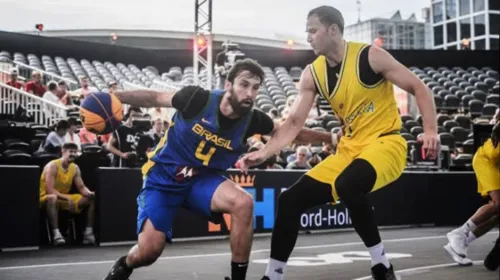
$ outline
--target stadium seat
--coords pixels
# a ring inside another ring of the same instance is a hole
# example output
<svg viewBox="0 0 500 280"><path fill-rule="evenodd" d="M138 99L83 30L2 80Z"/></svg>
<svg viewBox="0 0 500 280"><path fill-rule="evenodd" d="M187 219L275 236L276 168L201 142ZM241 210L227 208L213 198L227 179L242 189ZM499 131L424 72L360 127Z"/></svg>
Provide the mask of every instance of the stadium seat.
<svg viewBox="0 0 500 280"><path fill-rule="evenodd" d="M477 89L482 91L483 92L488 92L489 90L489 88L487 84L482 82L476 82L472 84L474 84L474 85Z"/></svg>
<svg viewBox="0 0 500 280"><path fill-rule="evenodd" d="M461 146L463 142L464 142L467 140L468 132L467 130L459 126L455 127L454 126L451 130L451 134L452 134L455 141L456 145Z"/></svg>
<svg viewBox="0 0 500 280"><path fill-rule="evenodd" d="M438 95L444 99L446 96L451 94L451 92L447 90L443 89L444 90L439 90L437 93Z"/></svg>
<svg viewBox="0 0 500 280"><path fill-rule="evenodd" d="M438 95L434 94L434 101L437 109L439 109L443 107L443 98L442 98Z"/></svg>
<svg viewBox="0 0 500 280"><path fill-rule="evenodd" d="M452 94L449 94L445 96L444 101L445 108L450 109L457 109L460 105L460 101L458 97Z"/></svg>
<svg viewBox="0 0 500 280"><path fill-rule="evenodd" d="M496 104L485 104L483 108L482 109L482 117L489 118L493 117L495 113L495 111L500 107Z"/></svg>
<svg viewBox="0 0 500 280"><path fill-rule="evenodd" d="M472 117L474 118L478 117L482 115L482 110L484 106L484 104L482 101L474 99L469 102L469 111Z"/></svg>
<svg viewBox="0 0 500 280"><path fill-rule="evenodd" d="M460 115L456 115L454 118L454 119L460 126L460 127L464 128L468 130L472 129L471 128L472 121L471 120L468 116Z"/></svg>
<svg viewBox="0 0 500 280"><path fill-rule="evenodd" d="M415 126L410 129L411 134L412 134L416 139L418 135L424 132L423 127L419 126Z"/></svg>
<svg viewBox="0 0 500 280"><path fill-rule="evenodd" d="M475 100L474 97L468 94L465 95L461 98L462 102L462 106L465 108L469 108L470 102L473 100Z"/></svg>
<svg viewBox="0 0 500 280"><path fill-rule="evenodd" d="M423 126L423 119L422 115L417 115L416 120L420 125L421 126Z"/></svg>
<svg viewBox="0 0 500 280"><path fill-rule="evenodd" d="M493 70L490 70L486 72L487 75L492 78L498 81L499 79L499 74L498 72Z"/></svg>
<svg viewBox="0 0 500 280"><path fill-rule="evenodd" d="M450 133L444 132L446 133L440 133L439 136L441 144L441 145L446 146L448 146L450 149L454 149L455 147L453 135Z"/></svg>
<svg viewBox="0 0 500 280"><path fill-rule="evenodd" d="M419 126L419 124L414 120L409 120L404 123L404 127L409 131L414 127Z"/></svg>
<svg viewBox="0 0 500 280"><path fill-rule="evenodd" d="M411 115L402 115L401 117L401 121L404 123L406 123L406 121L410 120L414 120L413 116Z"/></svg>
<svg viewBox="0 0 500 280"><path fill-rule="evenodd" d="M414 140L412 141L416 140L416 137L413 135L409 133L401 133L401 135L406 141L410 140Z"/></svg>
<svg viewBox="0 0 500 280"><path fill-rule="evenodd" d="M500 95L496 94L491 94L487 96L486 101L487 104L494 104L499 105L500 103Z"/></svg>
<svg viewBox="0 0 500 280"><path fill-rule="evenodd" d="M469 154L473 154L475 153L474 148L475 150L474 141L473 139L468 139L462 143L463 151L464 153Z"/></svg>
<svg viewBox="0 0 500 280"><path fill-rule="evenodd" d="M447 132L445 128L442 126L438 126L438 134L441 133Z"/></svg>
<svg viewBox="0 0 500 280"><path fill-rule="evenodd" d="M443 125L447 132L451 132L452 128L457 127L461 126L460 125L459 123L454 120L448 120L444 122Z"/></svg>
<svg viewBox="0 0 500 280"><path fill-rule="evenodd" d="M439 126L443 126L444 122L449 120L451 119L450 116L443 114L438 114L437 117L437 122Z"/></svg>
<svg viewBox="0 0 500 280"><path fill-rule="evenodd" d="M18 152L16 153L11 153L7 155L4 154L6 164L13 165L33 165L32 156L28 154L24 153L20 153Z"/></svg>
<svg viewBox="0 0 500 280"><path fill-rule="evenodd" d="M451 161L453 161L453 165L463 166L472 164L473 155L469 154L459 154Z"/></svg>
<svg viewBox="0 0 500 280"><path fill-rule="evenodd" d="M495 79L487 77L488 78L486 78L482 81L487 85L488 89L492 89L495 85L497 81Z"/></svg>
<svg viewBox="0 0 500 280"><path fill-rule="evenodd" d="M464 91L460 89L458 91L457 89L454 93L461 101L463 97L464 96L468 94Z"/></svg>

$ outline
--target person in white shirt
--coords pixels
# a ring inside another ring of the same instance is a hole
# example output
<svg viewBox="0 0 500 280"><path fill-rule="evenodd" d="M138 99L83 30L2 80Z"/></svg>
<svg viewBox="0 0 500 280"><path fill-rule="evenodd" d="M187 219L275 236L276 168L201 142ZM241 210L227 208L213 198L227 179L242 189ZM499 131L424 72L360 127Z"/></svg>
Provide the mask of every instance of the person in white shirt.
<svg viewBox="0 0 500 280"><path fill-rule="evenodd" d="M90 82L88 78L89 77L84 76L80 78L80 82L81 88L76 90L71 93L72 96L78 99L84 99L87 95L91 93L96 93L100 91L97 88L93 87L90 86Z"/></svg>
<svg viewBox="0 0 500 280"><path fill-rule="evenodd" d="M77 125L78 125L77 121L75 118L71 117L68 120L68 122L70 126L70 128L65 136L64 141L65 139L65 143L73 143L77 145L79 153L81 150L81 140L79 135L77 131L78 129Z"/></svg>
<svg viewBox="0 0 500 280"><path fill-rule="evenodd" d="M64 105L60 100L59 96L59 92L58 86L56 82L51 81L51 82L48 83L48 91L44 93L43 97L42 98L51 102L56 103L54 104Z"/></svg>

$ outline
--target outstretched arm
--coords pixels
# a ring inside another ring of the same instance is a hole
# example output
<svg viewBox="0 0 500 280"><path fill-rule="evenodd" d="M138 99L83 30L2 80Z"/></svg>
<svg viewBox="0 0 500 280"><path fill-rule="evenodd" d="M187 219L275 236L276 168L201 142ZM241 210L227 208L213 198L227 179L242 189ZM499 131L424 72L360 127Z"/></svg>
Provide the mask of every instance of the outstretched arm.
<svg viewBox="0 0 500 280"><path fill-rule="evenodd" d="M299 134L303 128L314 101L315 97L315 89L313 79L309 67L307 67L303 72L300 82L299 88L299 92L287 118L283 124L282 124L274 131L273 136L263 149L263 151L267 157L277 153L284 147L290 143L296 138L304 140L312 135L319 135L315 132L313 133L304 131L302 135L298 137ZM327 134L320 133L324 136Z"/></svg>
<svg viewBox="0 0 500 280"><path fill-rule="evenodd" d="M175 94L175 92L168 91L164 92L153 90L145 89L141 89L141 90L121 91L115 93L115 94L121 102L134 106L146 108L159 107L172 107L172 98Z"/></svg>
<svg viewBox="0 0 500 280"><path fill-rule="evenodd" d="M310 144L323 143L327 142L328 143L333 142L334 146L339 136L338 135L334 136L332 133L324 131L320 131L304 127L299 131L299 132L293 142L300 144ZM268 135L273 137L277 137L274 135L281 125L275 121L274 124L274 128L272 132ZM268 142L269 140L272 138L268 138Z"/></svg>

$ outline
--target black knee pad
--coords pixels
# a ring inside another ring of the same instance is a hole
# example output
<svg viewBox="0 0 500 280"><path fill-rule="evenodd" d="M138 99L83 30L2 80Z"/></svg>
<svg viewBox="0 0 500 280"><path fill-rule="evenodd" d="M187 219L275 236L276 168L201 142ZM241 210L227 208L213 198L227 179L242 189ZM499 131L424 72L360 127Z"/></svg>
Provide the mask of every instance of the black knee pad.
<svg viewBox="0 0 500 280"><path fill-rule="evenodd" d="M279 211L285 215L290 214L294 215L301 214L308 209L315 206L333 201L333 198L331 192L331 186L328 184L322 183L306 175L304 175L293 185L285 191L280 194L278 205Z"/></svg>
<svg viewBox="0 0 500 280"><path fill-rule="evenodd" d="M363 159L355 159L349 166L344 169L344 171L340 173L335 182L335 187L340 199L348 203L355 199L358 195L364 195L370 192L375 184L377 177L376 171L371 164L367 161Z"/></svg>

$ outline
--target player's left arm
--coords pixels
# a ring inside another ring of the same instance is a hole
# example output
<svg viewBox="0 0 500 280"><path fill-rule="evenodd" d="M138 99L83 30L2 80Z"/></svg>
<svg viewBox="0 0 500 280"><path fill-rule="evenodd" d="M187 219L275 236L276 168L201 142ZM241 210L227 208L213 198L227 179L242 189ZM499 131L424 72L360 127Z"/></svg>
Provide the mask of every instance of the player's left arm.
<svg viewBox="0 0 500 280"><path fill-rule="evenodd" d="M94 197L94 192L90 191L85 185L81 176L81 172L79 167L77 165L76 167L76 173L74 178L74 182L77 189L82 196L87 197L89 198Z"/></svg>
<svg viewBox="0 0 500 280"><path fill-rule="evenodd" d="M338 135L330 133L330 132L314 130L309 128L303 127L295 138L294 142L298 144L306 144L327 143L331 143L335 146L338 140ZM280 124L275 121L274 124L273 131L268 135L272 136L277 129L279 128Z"/></svg>
<svg viewBox="0 0 500 280"><path fill-rule="evenodd" d="M437 135L437 121L436 108L433 96L424 83L420 79L385 50L376 46L372 46L369 51L369 61L370 65L375 72L380 74L386 79L402 89L414 95L417 101L420 113L422 114L424 130L423 144L423 148L427 150L430 157L435 158L439 150L439 139Z"/></svg>

